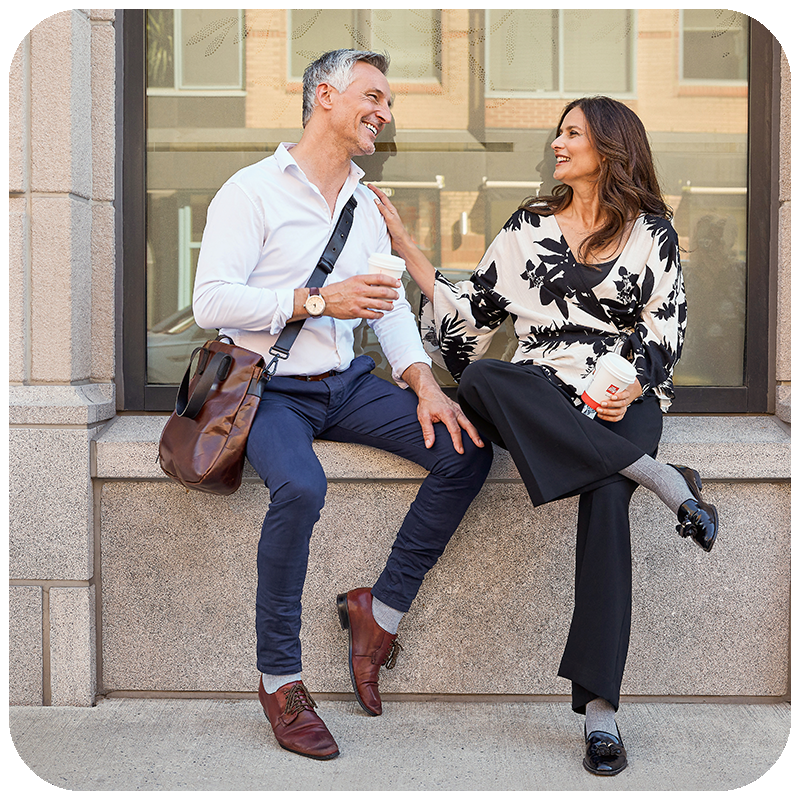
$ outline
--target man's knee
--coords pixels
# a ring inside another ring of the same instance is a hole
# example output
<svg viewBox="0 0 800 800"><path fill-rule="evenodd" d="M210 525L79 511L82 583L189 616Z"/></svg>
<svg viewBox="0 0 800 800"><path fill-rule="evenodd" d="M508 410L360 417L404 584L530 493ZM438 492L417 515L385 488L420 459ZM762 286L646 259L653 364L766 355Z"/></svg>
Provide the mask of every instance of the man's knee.
<svg viewBox="0 0 800 800"><path fill-rule="evenodd" d="M464 452L460 453L455 449L449 432L443 424L436 424L436 446L439 451L436 465L431 469L432 473L438 474L443 477L473 484L480 488L489 472L493 458L492 444L486 440L483 447L477 446L471 439L466 431L462 430L462 444Z"/></svg>
<svg viewBox="0 0 800 800"><path fill-rule="evenodd" d="M324 473L320 468L319 472L313 470L293 475L274 485L268 485L271 499L271 507L290 507L303 516L310 515L316 517L324 506L327 489L327 481Z"/></svg>

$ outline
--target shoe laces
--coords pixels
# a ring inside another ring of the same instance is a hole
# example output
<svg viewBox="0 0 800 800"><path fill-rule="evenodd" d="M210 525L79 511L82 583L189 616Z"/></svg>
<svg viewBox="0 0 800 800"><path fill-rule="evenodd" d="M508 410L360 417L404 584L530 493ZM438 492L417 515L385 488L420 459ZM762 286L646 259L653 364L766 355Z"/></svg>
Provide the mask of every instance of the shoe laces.
<svg viewBox="0 0 800 800"><path fill-rule="evenodd" d="M303 684L299 682L293 685L286 694L286 701L284 713L287 717L305 710L311 710L317 707L317 705Z"/></svg>
<svg viewBox="0 0 800 800"><path fill-rule="evenodd" d="M395 667L399 652L403 649L398 640L396 639L392 641L383 664L388 671Z"/></svg>

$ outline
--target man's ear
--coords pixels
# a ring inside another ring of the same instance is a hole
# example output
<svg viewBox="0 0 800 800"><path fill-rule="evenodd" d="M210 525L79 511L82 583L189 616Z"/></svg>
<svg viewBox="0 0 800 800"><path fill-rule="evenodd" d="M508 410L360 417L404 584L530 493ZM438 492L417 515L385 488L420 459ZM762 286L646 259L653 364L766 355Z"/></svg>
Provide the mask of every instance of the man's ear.
<svg viewBox="0 0 800 800"><path fill-rule="evenodd" d="M331 84L323 82L316 86L316 96L317 104L326 109L330 109L333 101L333 95L338 91Z"/></svg>

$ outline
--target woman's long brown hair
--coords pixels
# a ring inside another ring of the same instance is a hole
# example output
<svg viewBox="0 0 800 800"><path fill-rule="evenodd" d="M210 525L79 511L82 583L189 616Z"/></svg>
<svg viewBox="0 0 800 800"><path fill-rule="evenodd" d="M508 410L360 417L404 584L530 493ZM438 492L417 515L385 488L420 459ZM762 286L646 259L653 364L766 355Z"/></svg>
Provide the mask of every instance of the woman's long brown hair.
<svg viewBox="0 0 800 800"><path fill-rule="evenodd" d="M605 217L602 227L585 239L579 249L578 258L585 263L591 254L601 251L610 245L620 243L630 223L643 211L670 220L672 212L663 199L656 174L647 134L641 121L635 113L622 103L607 97L580 98L567 105L560 118L557 130L560 133L565 115L575 107L579 107L585 116L590 140L601 157L597 186L599 198ZM553 215L565 209L572 203L573 190L565 184L558 184L549 196L527 198L519 207L543 215Z"/></svg>

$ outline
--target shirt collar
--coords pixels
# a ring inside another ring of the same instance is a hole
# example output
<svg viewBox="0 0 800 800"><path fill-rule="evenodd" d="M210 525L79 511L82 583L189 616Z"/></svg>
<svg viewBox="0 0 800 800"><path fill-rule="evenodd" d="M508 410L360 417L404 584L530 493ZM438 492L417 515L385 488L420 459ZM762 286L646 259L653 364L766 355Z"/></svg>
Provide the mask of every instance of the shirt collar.
<svg viewBox="0 0 800 800"><path fill-rule="evenodd" d="M281 171L285 173L288 168L293 166L299 170L299 166L292 156L290 152L296 143L283 142L275 149L274 156ZM351 160L349 181L353 181L358 182L364 176L365 172Z"/></svg>

